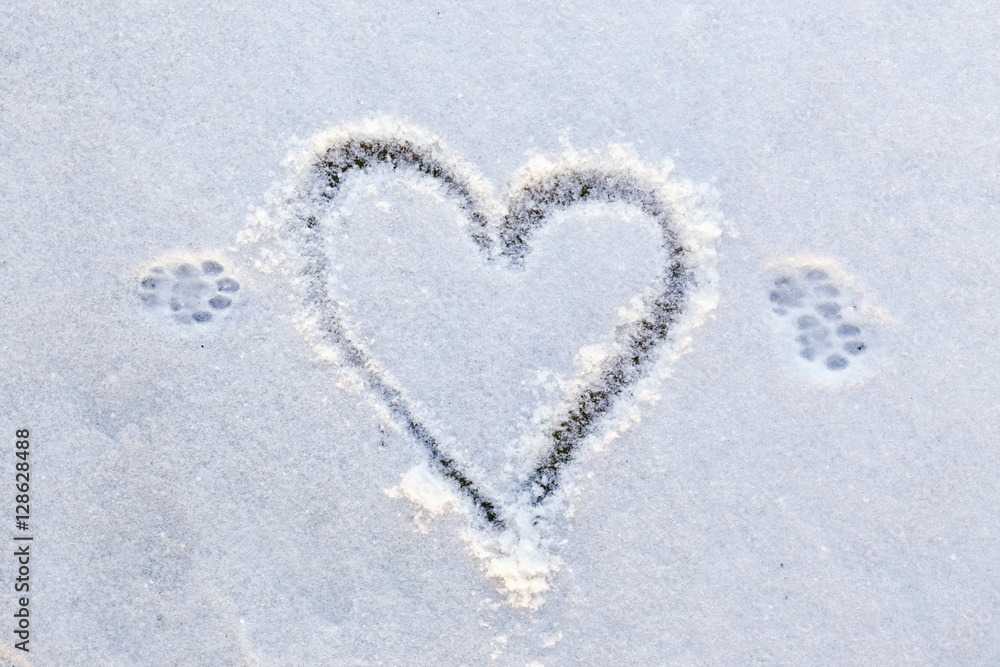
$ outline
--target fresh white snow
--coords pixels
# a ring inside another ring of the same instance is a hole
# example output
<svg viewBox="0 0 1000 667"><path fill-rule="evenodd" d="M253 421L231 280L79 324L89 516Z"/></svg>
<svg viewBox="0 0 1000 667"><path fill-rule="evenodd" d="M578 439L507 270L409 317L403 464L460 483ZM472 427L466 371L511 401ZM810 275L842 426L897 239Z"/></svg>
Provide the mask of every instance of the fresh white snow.
<svg viewBox="0 0 1000 667"><path fill-rule="evenodd" d="M998 328L1000 9L981 3L803 5L799 3L290 3L253 5L57 3L12 3L0 10L0 465L12 538L15 429L32 430L31 653L15 650L13 557L4 560L0 659L14 665L133 665L996 664L1000 659L1000 352ZM669 339L561 469L558 489L534 510L522 485L548 447L546 429L616 351L615 327L641 322L664 257L659 228L633 201L586 202L552 212L517 266L498 260L499 236L476 240L477 211L497 225L520 185L556 166L585 164L654 181L669 197L696 281ZM381 136L406 134L434 144L483 210L471 210L442 179L379 167L352 173L318 218L324 295L376 365L366 375L329 341L303 300L300 246L280 231L300 169L325 141L360 130ZM474 501L430 462L427 451L370 383L385 377L470 479L507 511L504 530L490 528Z"/></svg>

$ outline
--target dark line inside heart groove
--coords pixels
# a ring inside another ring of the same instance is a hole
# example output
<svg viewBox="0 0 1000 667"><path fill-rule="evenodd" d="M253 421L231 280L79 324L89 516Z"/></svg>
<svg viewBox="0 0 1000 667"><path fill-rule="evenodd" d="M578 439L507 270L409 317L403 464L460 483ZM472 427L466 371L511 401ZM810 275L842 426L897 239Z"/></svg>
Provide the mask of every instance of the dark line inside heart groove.
<svg viewBox="0 0 1000 667"><path fill-rule="evenodd" d="M692 274L674 227L673 208L654 184L625 168L604 168L592 162L568 163L532 173L512 192L505 217L499 219L476 193L477 189L436 143L393 134L355 133L330 142L308 167L308 175L316 179L296 195L321 205L335 199L349 174L381 166L423 174L441 183L472 221L471 238L491 257L499 256L516 265L523 263L532 231L542 226L553 211L588 201L621 202L634 206L656 220L662 232L666 263L654 282L655 296L644 304L644 317L618 327L614 334L614 352L605 362L595 380L573 400L549 431L550 448L523 484L518 501L536 508L557 491L563 467L571 461L583 440L593 432L601 417L610 411L618 397L641 378L652 365L656 346L668 338L683 309ZM436 439L413 415L399 389L386 382L375 364L347 333L326 288L330 265L323 251L316 207L294 207L296 224L304 234L306 301L327 340L343 351L343 361L361 372L368 388L383 400L393 415L425 449L438 472L455 483L491 525L500 530L506 526L502 505L486 497L451 458L443 453Z"/></svg>

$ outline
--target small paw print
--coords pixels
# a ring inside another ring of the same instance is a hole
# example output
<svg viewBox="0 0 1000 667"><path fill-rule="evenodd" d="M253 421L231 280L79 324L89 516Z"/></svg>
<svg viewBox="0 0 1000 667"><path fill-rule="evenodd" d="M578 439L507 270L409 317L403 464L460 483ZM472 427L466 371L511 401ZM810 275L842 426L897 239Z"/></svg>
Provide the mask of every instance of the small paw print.
<svg viewBox="0 0 1000 667"><path fill-rule="evenodd" d="M148 308L159 313L177 323L188 325L201 325L222 319L232 307L240 289L239 282L227 274L224 266L215 259L176 261L151 267L140 280L138 292L140 301Z"/></svg>
<svg viewBox="0 0 1000 667"><path fill-rule="evenodd" d="M866 357L868 349L860 317L852 298L845 294L846 288L827 270L818 266L800 266L782 272L772 282L768 296L772 311L782 328L793 330L798 358L827 375L839 375Z"/></svg>

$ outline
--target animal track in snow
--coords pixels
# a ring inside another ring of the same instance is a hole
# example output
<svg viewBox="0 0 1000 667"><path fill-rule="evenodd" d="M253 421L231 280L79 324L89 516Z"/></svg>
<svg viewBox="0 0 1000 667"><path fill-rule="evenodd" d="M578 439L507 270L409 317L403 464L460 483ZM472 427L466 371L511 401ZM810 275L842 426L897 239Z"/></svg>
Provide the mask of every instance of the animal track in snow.
<svg viewBox="0 0 1000 667"><path fill-rule="evenodd" d="M226 273L225 267L217 260L210 258L199 259L186 257L156 263L145 272L139 281L138 290L139 299L146 308L169 320L182 325L193 325L201 327L221 320L230 312L240 290L239 282Z"/></svg>
<svg viewBox="0 0 1000 667"><path fill-rule="evenodd" d="M768 300L776 327L797 360L818 379L837 382L857 376L872 365L872 342L879 337L876 325L860 308L860 296L851 286L851 279L833 263L827 260L812 259L787 263L773 274L768 286Z"/></svg>

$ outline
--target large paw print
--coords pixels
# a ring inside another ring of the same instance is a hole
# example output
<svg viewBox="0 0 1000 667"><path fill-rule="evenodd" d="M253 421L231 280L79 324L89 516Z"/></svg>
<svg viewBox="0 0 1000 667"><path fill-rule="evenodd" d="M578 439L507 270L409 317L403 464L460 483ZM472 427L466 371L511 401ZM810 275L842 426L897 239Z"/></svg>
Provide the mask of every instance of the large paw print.
<svg viewBox="0 0 1000 667"><path fill-rule="evenodd" d="M773 313L794 330L799 357L806 362L821 365L827 372L835 374L845 370L868 350L854 303L843 292L843 287L824 269L814 266L804 266L792 271L786 271L774 280L769 295Z"/></svg>
<svg viewBox="0 0 1000 667"><path fill-rule="evenodd" d="M219 320L228 313L238 294L240 287L239 283L227 274L223 265L214 258L201 260L177 261L164 265L155 265L148 270L139 283L139 298L145 306L178 323L200 325Z"/></svg>

